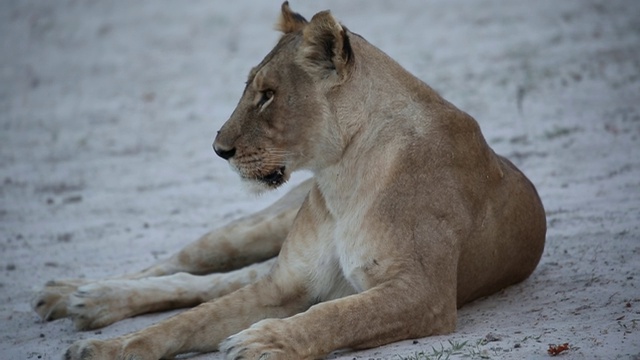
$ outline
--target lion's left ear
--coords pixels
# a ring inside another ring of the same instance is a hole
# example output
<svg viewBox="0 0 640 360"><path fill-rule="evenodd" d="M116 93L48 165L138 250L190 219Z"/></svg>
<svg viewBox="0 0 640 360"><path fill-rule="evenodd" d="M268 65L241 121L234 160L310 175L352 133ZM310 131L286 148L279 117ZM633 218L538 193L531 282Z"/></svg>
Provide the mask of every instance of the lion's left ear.
<svg viewBox="0 0 640 360"><path fill-rule="evenodd" d="M353 59L353 52L351 47L347 29L340 24L331 14L328 10L315 14L308 25L303 28L303 42L300 47L300 51L298 55L298 61L300 65L312 75L321 79L326 79L337 75L339 81L344 80L348 74L349 66Z"/></svg>
<svg viewBox="0 0 640 360"><path fill-rule="evenodd" d="M303 16L297 13L292 11L287 0L281 5L281 12L279 21L276 25L276 29L280 31L285 34L297 31L303 29L308 22Z"/></svg>

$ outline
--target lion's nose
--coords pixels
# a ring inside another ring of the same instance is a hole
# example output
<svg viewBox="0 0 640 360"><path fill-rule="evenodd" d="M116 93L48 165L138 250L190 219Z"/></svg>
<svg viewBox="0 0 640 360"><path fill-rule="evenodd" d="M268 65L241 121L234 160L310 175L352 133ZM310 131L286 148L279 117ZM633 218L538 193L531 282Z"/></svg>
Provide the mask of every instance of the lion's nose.
<svg viewBox="0 0 640 360"><path fill-rule="evenodd" d="M218 145L214 143L213 148L216 154L222 158L226 160L228 160L235 155L237 149L233 148L229 149L224 149Z"/></svg>

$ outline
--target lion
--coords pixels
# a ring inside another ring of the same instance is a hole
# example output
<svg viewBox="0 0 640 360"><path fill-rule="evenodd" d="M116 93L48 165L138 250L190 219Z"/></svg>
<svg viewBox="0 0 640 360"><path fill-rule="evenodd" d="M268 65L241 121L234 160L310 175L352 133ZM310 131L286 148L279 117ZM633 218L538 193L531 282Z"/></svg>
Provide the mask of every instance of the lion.
<svg viewBox="0 0 640 360"><path fill-rule="evenodd" d="M215 138L213 148L245 181L261 191L279 188L296 170L309 169L314 175L270 208L208 234L173 257L139 273L97 283L53 282L38 296L33 306L45 318L73 317L78 328L96 328L138 313L201 304L141 331L108 340L82 340L71 345L64 359L161 359L184 353L220 351L229 359L318 359L337 349L366 349L401 340L454 332L458 307L526 279L535 270L544 248L546 229L545 211L534 186L510 161L494 153L483 137L478 123L374 46L338 22L328 10L315 14L309 22L283 3L279 25L282 35L274 49L249 74L247 84L237 107Z"/></svg>

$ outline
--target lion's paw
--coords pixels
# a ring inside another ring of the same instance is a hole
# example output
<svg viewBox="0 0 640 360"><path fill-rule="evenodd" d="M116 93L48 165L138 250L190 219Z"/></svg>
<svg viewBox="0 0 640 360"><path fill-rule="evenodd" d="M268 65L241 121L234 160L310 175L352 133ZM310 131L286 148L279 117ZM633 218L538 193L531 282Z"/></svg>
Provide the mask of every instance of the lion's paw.
<svg viewBox="0 0 640 360"><path fill-rule="evenodd" d="M129 302L131 293L129 283L125 280L109 280L94 282L83 280L65 280L61 281L49 281L42 290L36 294L31 303L32 307L44 321L50 321L68 317L72 319L77 330L89 330L104 327L135 314L135 309L130 309Z"/></svg>
<svg viewBox="0 0 640 360"><path fill-rule="evenodd" d="M45 321L50 321L63 318L69 316L69 296L76 291L78 287L87 283L87 281L78 279L79 280L70 280L50 281L46 283L44 288L35 295L31 302L31 305L35 312Z"/></svg>
<svg viewBox="0 0 640 360"><path fill-rule="evenodd" d="M305 358L296 352L290 343L290 339L277 331L277 326L272 326L281 320L268 319L253 325L252 327L230 337L223 341L220 345L220 351L225 354L225 359L230 360L300 360Z"/></svg>
<svg viewBox="0 0 640 360"><path fill-rule="evenodd" d="M116 359L121 360L142 360L142 357L130 357L124 358L121 353L121 347L120 342L95 340L91 339L92 340L84 340L76 341L66 352L63 358L65 360L112 360Z"/></svg>
<svg viewBox="0 0 640 360"><path fill-rule="evenodd" d="M89 330L104 327L123 319L131 316L133 310L129 308L130 294L126 286L126 281L109 280L89 284L78 287L76 291L69 296L68 303L68 312L77 330Z"/></svg>
<svg viewBox="0 0 640 360"><path fill-rule="evenodd" d="M63 358L65 360L157 360L165 357L157 353L157 345L150 344L142 339L135 339L124 337L105 340L99 340L93 339L77 341L67 350Z"/></svg>

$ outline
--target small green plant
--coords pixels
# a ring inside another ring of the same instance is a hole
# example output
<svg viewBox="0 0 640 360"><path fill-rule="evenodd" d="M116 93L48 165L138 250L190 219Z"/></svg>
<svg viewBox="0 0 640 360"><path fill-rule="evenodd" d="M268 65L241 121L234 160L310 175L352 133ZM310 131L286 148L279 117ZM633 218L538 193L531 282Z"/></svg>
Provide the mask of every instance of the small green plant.
<svg viewBox="0 0 640 360"><path fill-rule="evenodd" d="M481 349L480 346L486 345L489 342L484 338L476 341L475 345L468 348L464 356L464 357L474 359L488 359L490 358L486 350Z"/></svg>
<svg viewBox="0 0 640 360"><path fill-rule="evenodd" d="M527 340L532 339L538 342L540 342L540 340L542 336L542 334L541 334L537 336L531 336L533 335L525 336L522 340L521 338L520 343L526 342Z"/></svg>
<svg viewBox="0 0 640 360"><path fill-rule="evenodd" d="M489 359L487 351L479 348L486 343L481 339L470 345L468 341L462 341L448 340L446 344L440 343L439 349L432 345L431 351L416 351L413 355L405 356L396 355L397 358L401 360L448 360L453 356L457 356L461 358L480 359Z"/></svg>
<svg viewBox="0 0 640 360"><path fill-rule="evenodd" d="M566 127L554 126L553 129L548 130L544 132L544 136L548 139L553 139L562 137L567 136L575 132L578 132L582 130L579 126L573 127Z"/></svg>

